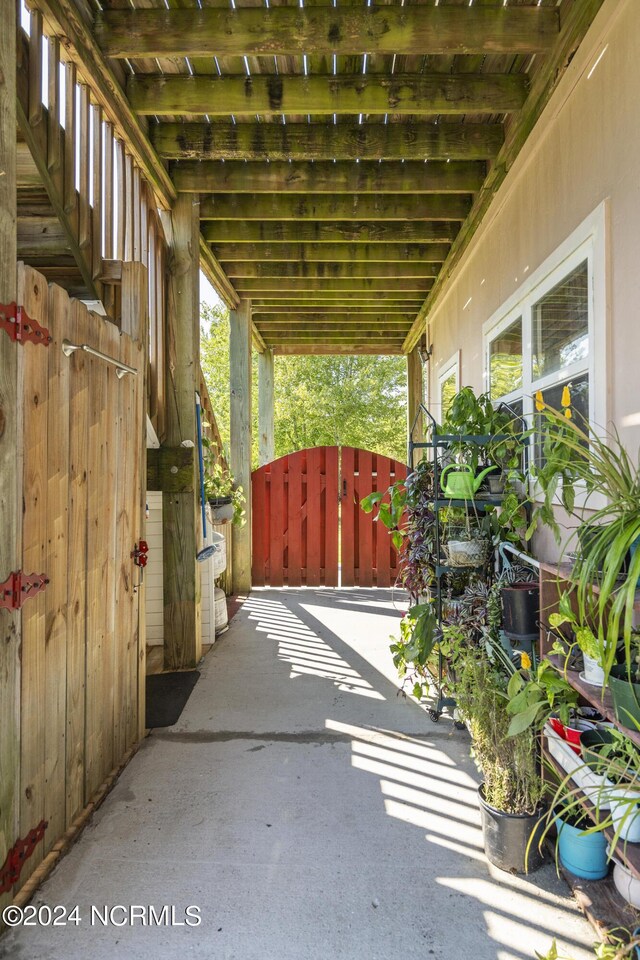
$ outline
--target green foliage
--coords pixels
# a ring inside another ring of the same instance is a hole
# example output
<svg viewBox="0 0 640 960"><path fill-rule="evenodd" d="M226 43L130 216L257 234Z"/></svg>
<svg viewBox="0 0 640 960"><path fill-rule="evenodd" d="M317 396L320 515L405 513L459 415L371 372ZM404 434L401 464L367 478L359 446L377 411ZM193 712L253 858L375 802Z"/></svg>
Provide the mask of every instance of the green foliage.
<svg viewBox="0 0 640 960"><path fill-rule="evenodd" d="M508 736L518 736L530 727L539 730L546 722L552 713L557 713L564 724L568 724L570 711L578 703L578 693L547 660L543 659L534 670L522 668L511 676L507 686L507 711L511 718L508 731Z"/></svg>
<svg viewBox="0 0 640 960"><path fill-rule="evenodd" d="M402 461L406 459L406 364L404 356L293 356L277 357L275 366L276 418L275 440L277 457L298 449L322 445L345 445L371 450Z"/></svg>
<svg viewBox="0 0 640 960"><path fill-rule="evenodd" d="M398 550L402 546L406 532L400 525L402 521L407 501L407 490L404 482L398 481L389 487L387 491L380 491L371 493L360 501L360 506L365 513L371 513L376 506L378 511L373 520L381 522L391 534L393 544Z"/></svg>
<svg viewBox="0 0 640 960"><path fill-rule="evenodd" d="M595 960L625 960L625 958L635 957L635 948L636 944L640 943L640 939L633 937L627 943L616 937L612 943L603 943L595 944L593 956ZM576 960L567 954L559 952L556 940L554 939L550 948L545 954L536 953L537 960Z"/></svg>
<svg viewBox="0 0 640 960"><path fill-rule="evenodd" d="M390 648L395 666L404 682L403 687L410 682L413 696L419 699L428 694L430 676L428 664L438 638L437 629L438 625L433 601L413 605L400 623L400 639L394 642Z"/></svg>
<svg viewBox="0 0 640 960"><path fill-rule="evenodd" d="M324 445L346 445L367 449L404 461L406 457L406 362L403 356L306 356L277 356L275 362L275 456L279 457L297 450ZM229 316L226 307L203 304L201 308L201 363L215 415L226 450L229 442ZM254 351L252 392L253 420L257 425L258 385L258 362ZM255 467L258 463L258 430L254 429L252 460Z"/></svg>

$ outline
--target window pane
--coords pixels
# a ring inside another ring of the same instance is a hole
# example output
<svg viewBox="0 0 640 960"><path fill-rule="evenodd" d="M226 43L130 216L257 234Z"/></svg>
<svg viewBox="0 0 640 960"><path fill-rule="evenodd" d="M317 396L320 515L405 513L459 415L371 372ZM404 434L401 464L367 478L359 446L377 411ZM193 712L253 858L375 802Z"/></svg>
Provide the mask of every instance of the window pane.
<svg viewBox="0 0 640 960"><path fill-rule="evenodd" d="M522 350L522 317L518 319L492 341L490 345L490 395L492 399L497 399L522 388L523 365Z"/></svg>
<svg viewBox="0 0 640 960"><path fill-rule="evenodd" d="M571 381L554 385L542 391L542 398L549 406L558 411L562 411L562 395L565 387L569 386L570 396L570 407L573 421L581 428L586 430L589 422L589 385L588 374L585 374ZM538 431L536 431L536 460L539 464L543 456Z"/></svg>
<svg viewBox="0 0 640 960"><path fill-rule="evenodd" d="M532 345L533 361L532 372L534 380L553 373L577 361L584 360L588 355L588 264L587 260L575 270L534 305L532 313Z"/></svg>
<svg viewBox="0 0 640 960"><path fill-rule="evenodd" d="M452 401L458 391L456 381L456 375L454 370L441 384L441 419L444 419L448 412Z"/></svg>

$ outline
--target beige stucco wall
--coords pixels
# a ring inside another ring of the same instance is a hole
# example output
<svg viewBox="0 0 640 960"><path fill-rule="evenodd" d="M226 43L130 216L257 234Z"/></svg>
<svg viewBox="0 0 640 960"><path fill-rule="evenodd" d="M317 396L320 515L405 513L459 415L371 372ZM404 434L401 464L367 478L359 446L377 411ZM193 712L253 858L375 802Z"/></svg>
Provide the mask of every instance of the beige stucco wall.
<svg viewBox="0 0 640 960"><path fill-rule="evenodd" d="M605 199L608 207L608 260L607 301L609 324L607 418L615 423L634 456L640 442L640 0L607 0L525 147L501 187L484 222L454 274L445 294L429 317L428 341L435 347L429 366L429 396L436 398L438 368L461 350L461 384L483 390L483 325ZM588 80L587 75L605 44L609 47ZM625 419L638 414L638 425L625 425ZM546 542L539 545L545 555L554 552ZM598 323L608 322L605 316L595 318Z"/></svg>

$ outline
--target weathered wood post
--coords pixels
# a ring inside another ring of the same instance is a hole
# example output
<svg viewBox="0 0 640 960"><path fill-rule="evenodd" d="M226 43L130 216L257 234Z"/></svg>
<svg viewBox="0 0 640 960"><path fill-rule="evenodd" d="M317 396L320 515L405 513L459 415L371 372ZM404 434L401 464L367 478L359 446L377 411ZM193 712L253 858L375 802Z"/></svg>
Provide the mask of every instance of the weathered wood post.
<svg viewBox="0 0 640 960"><path fill-rule="evenodd" d="M246 525L234 528L232 553L233 569L233 593L247 595L251 588L251 472L252 416L251 390L252 380L251 301L245 299L240 301L238 307L230 312L230 469L237 483L243 487L246 498Z"/></svg>
<svg viewBox="0 0 640 960"><path fill-rule="evenodd" d="M275 453L274 422L274 356L272 350L267 349L258 356L259 388L258 423L259 431L259 466L269 463L274 459Z"/></svg>
<svg viewBox="0 0 640 960"><path fill-rule="evenodd" d="M196 443L195 393L199 382L200 357L199 292L199 198L192 194L180 194L171 215L171 255L167 320L167 402L165 447L180 447L184 441ZM199 545L199 508L197 474L197 457L193 448L193 480L188 489L177 492L163 492L164 659L165 669L175 669L197 665L202 651L200 577L196 556Z"/></svg>
<svg viewBox="0 0 640 960"><path fill-rule="evenodd" d="M0 329L0 531L0 583L22 567L22 494L20 417L21 413L20 364L19 352L25 348L13 342ZM0 172L0 303L11 304L17 297L16 167L16 6L13 0L0 0ZM20 747L19 732L20 684L20 613L0 608L0 864L4 863L8 852L18 838L17 824ZM0 907L11 902L11 893L0 896Z"/></svg>
<svg viewBox="0 0 640 960"><path fill-rule="evenodd" d="M419 346L416 346L407 356L407 439L409 440L412 428L418 412L420 403L423 403L423 367ZM425 438L424 429L424 418L420 415L413 431L413 442L423 442ZM416 451L415 462L422 458L424 451Z"/></svg>

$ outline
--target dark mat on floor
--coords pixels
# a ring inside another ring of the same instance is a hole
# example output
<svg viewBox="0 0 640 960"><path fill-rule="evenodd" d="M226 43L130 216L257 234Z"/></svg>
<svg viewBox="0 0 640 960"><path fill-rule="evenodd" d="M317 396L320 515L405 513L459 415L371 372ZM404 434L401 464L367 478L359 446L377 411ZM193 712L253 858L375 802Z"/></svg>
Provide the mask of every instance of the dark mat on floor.
<svg viewBox="0 0 640 960"><path fill-rule="evenodd" d="M146 709L145 724L147 728L164 727L171 726L177 722L200 676L199 671L194 670L150 675L146 676Z"/></svg>

